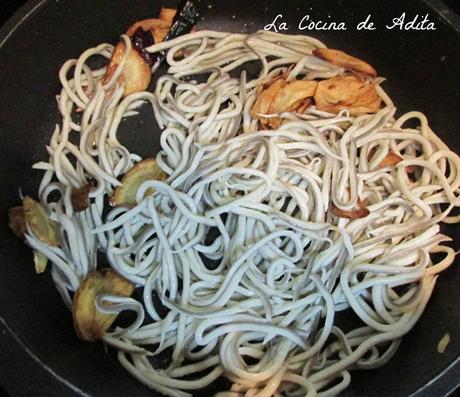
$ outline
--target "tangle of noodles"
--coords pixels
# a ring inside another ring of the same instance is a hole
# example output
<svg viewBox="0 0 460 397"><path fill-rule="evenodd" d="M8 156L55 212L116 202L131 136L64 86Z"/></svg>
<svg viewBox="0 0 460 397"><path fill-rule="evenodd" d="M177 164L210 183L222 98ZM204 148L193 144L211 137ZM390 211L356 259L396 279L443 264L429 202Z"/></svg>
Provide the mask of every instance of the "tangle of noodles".
<svg viewBox="0 0 460 397"><path fill-rule="evenodd" d="M69 306L82 278L97 268L97 251L105 252L108 264L139 288L141 300L104 295L97 298L97 308L106 312L135 311L136 319L130 326L107 333L102 340L117 350L120 363L140 382L167 396L187 397L223 376L234 385L218 396L336 396L350 384L350 369L370 369L385 364L395 352L402 338L419 319L435 286L437 275L453 262L456 252L444 243L451 239L440 233L440 222L459 222L459 217L449 216L450 209L460 206L460 159L432 132L424 115L414 111L395 118L396 107L378 84L377 89L385 104L377 114L352 116L345 110L336 115L310 108L304 114L284 113L286 121L277 130L259 130L250 112L256 98L256 86L294 65L287 78L327 78L343 74L345 70L311 55L314 49L325 45L311 37L259 32L248 35L201 30L148 48L150 52L167 51L168 74L160 76L153 92L138 92L123 99L123 87L117 84L124 61L106 86L102 84L105 68L90 69L92 56L110 57L114 47L104 44L88 50L77 59L66 61L59 74L63 89L57 99L63 123L57 126L47 147L50 161L34 164L45 172L39 188L39 198L59 227L61 247L48 246L28 232L27 243L50 259L52 277L65 303ZM135 116L140 108L151 108L162 131L157 163L168 175L166 182L151 180L142 184L137 193L137 205L132 208L116 207L107 212L107 200L123 175L141 158L120 143L116 133L123 118ZM96 180L89 208L77 214L71 206L71 189ZM336 217L329 209L330 203L343 210L353 208L359 196L371 214L355 220ZM359 317L361 325L346 329L338 319L344 310ZM390 150L403 158L396 166L382 168L378 165ZM170 353L170 364L160 369L154 358L161 352ZM257 77L250 79L247 65L258 67ZM168 314L160 312L154 300L159 297ZM128 53L132 45L128 37L122 36ZM412 181L407 175L407 166L415 170ZM153 187L156 193L143 199L145 192ZM76 108L83 110L77 122Z"/></svg>

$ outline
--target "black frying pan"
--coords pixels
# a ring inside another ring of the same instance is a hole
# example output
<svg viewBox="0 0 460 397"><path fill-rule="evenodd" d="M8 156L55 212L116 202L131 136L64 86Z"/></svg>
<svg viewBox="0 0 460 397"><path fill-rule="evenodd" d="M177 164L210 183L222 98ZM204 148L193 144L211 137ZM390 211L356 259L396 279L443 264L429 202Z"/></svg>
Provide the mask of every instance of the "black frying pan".
<svg viewBox="0 0 460 397"><path fill-rule="evenodd" d="M102 345L79 342L73 331L71 316L61 301L48 274L38 276L34 273L31 251L10 233L7 227L6 209L18 204L18 186L27 194L36 194L40 174L30 169L31 164L46 157L45 145L49 140L54 124L59 121L54 98L59 91L57 72L64 61L101 42L113 42L133 21L156 15L161 3L154 0L32 0L0 30L0 166L1 183L0 198L2 215L0 225L0 382L12 396L151 396L155 394L130 377L118 364L113 354L105 352ZM288 0L247 0L227 1L210 0L205 2L205 14L198 27L221 30L250 32L260 29L281 13L290 26L289 33L299 33L295 26L306 13L313 19L344 21L350 26L347 31L315 31L309 32L330 46L358 55L376 67L388 80L384 85L402 112L415 109L426 113L434 129L456 152L460 153L458 105L460 101L460 28L459 18L437 1L399 1L325 0L298 1ZM378 370L352 372L352 384L344 396L444 396L460 382L460 263L457 259L453 266L442 275L424 315L410 334L404 338L401 348L389 364ZM158 149L158 130L150 115L126 122L120 135L127 145L142 155L153 155ZM388 30L384 26L405 11L409 19L427 14L436 27L436 31L410 31ZM376 31L358 32L353 26L370 13L377 27ZM446 332L450 332L451 342L443 355L437 352L437 343ZM455 239L454 246L460 249L460 237L456 226L447 231ZM199 395L211 395L212 391L208 390Z"/></svg>

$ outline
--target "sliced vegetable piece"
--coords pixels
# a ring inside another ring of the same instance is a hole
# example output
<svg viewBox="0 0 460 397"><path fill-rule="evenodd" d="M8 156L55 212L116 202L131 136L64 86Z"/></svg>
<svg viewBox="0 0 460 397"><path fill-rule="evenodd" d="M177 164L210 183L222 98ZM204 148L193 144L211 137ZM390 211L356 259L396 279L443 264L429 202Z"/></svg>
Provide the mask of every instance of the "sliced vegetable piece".
<svg viewBox="0 0 460 397"><path fill-rule="evenodd" d="M101 339L107 330L118 316L115 314L106 314L99 311L96 306L96 300L97 296L107 294L128 297L133 293L135 286L112 269L102 269L102 270L90 273L87 276L81 283L73 299L73 304L72 311L75 330L78 337L83 340L92 342Z"/></svg>
<svg viewBox="0 0 460 397"><path fill-rule="evenodd" d="M121 181L122 184L116 188L113 196L111 200L111 204L117 206L132 206L136 205L136 193L142 183L149 180L157 180L162 181L167 178L167 174L163 172L154 159L150 158L151 159L145 159L135 164L123 177ZM150 188L145 195L153 194L154 190Z"/></svg>
<svg viewBox="0 0 460 397"><path fill-rule="evenodd" d="M365 82L354 76L340 76L320 81L318 84L314 97L315 102L318 109L332 113L337 113L344 109L348 109L352 115L371 113L376 113L380 108L381 104L381 100L373 83Z"/></svg>
<svg viewBox="0 0 460 397"><path fill-rule="evenodd" d="M450 335L449 333L445 333L438 343L437 348L437 350L439 354L443 354L446 350L451 340Z"/></svg>
<svg viewBox="0 0 460 397"><path fill-rule="evenodd" d="M390 149L386 157L379 163L379 167L384 168L384 167L397 165L399 162L403 161L403 158L391 150Z"/></svg>
<svg viewBox="0 0 460 397"><path fill-rule="evenodd" d="M40 252L36 251L33 251L35 268L36 273L39 274L43 273L46 269L48 259L45 255Z"/></svg>
<svg viewBox="0 0 460 397"><path fill-rule="evenodd" d="M8 214L9 220L9 226L15 235L22 239L27 231L26 222L25 220L24 209L21 205L17 207L9 208Z"/></svg>
<svg viewBox="0 0 460 397"><path fill-rule="evenodd" d="M398 164L399 162L403 160L403 158L397 154L395 153L390 149L384 159L381 160L378 167L383 168L389 166L393 166ZM368 156L368 160L371 160L375 154L376 150L375 146L374 148L373 148L369 151Z"/></svg>
<svg viewBox="0 0 460 397"><path fill-rule="evenodd" d="M89 195L93 187L90 183L89 183L77 188L72 190L71 195L71 199L72 205L75 211L78 212L84 211L86 209L90 206L90 202Z"/></svg>
<svg viewBox="0 0 460 397"><path fill-rule="evenodd" d="M316 81L297 80L287 83L285 75L275 77L270 83L264 85L259 93L256 101L251 111L252 116L260 120L261 124L265 129L268 126L272 128L278 128L283 119L279 117L273 118L267 118L262 115L285 112L302 112L307 108L312 105L312 98L316 89L317 83Z"/></svg>
<svg viewBox="0 0 460 397"><path fill-rule="evenodd" d="M15 235L23 239L27 231L24 208L23 206L20 206L12 208L8 211L9 219L9 226L12 230ZM33 251L33 258L35 266L36 273L43 273L46 269L47 264L48 260L46 256L41 253L37 251Z"/></svg>
<svg viewBox="0 0 460 397"><path fill-rule="evenodd" d="M331 211L338 217L350 219L354 219L363 218L369 215L370 211L368 209L359 197L358 198L356 208L348 211L340 209L333 204L331 204Z"/></svg>
<svg viewBox="0 0 460 397"><path fill-rule="evenodd" d="M160 19L169 23L172 24L174 18L176 14L177 10L173 8L169 8L163 7L160 9L159 18Z"/></svg>
<svg viewBox="0 0 460 397"><path fill-rule="evenodd" d="M286 84L280 89L269 107L269 113L292 112L301 113L313 103L312 98L316 90L317 82L315 81L296 80ZM273 128L278 128L282 121L281 118L270 118L268 124Z"/></svg>
<svg viewBox="0 0 460 397"><path fill-rule="evenodd" d="M256 102L255 102L251 111L252 116L260 121L261 124L265 129L268 125L269 120L262 115L268 114L270 106L272 102L275 98L280 89L285 85L285 81L281 79L276 79L264 89L260 93L257 98Z"/></svg>
<svg viewBox="0 0 460 397"><path fill-rule="evenodd" d="M42 205L28 196L23 199L23 204L25 220L27 224L31 229L34 236L44 243L51 246L59 246L59 240L57 226L55 222L51 220Z"/></svg>
<svg viewBox="0 0 460 397"><path fill-rule="evenodd" d="M132 49L129 54L125 62L123 71L118 81L125 84L124 89L124 96L127 96L135 92L143 91L149 86L151 79L151 67L139 54L136 50ZM104 84L108 83L122 61L125 50L125 46L123 42L119 42L115 48L104 79Z"/></svg>
<svg viewBox="0 0 460 397"><path fill-rule="evenodd" d="M344 52L339 50L327 48L318 48L313 51L313 55L324 60L333 64L344 68L348 70L364 76L376 77L377 73L375 69L370 65L364 61L360 59L347 54Z"/></svg>
<svg viewBox="0 0 460 397"><path fill-rule="evenodd" d="M146 90L151 81L151 68L155 62L156 56L147 52L145 49L151 45L163 41L171 26L176 10L163 8L160 13L160 18L155 18L147 19L135 22L125 33L131 38L132 44L132 48L126 59L122 73L118 81L125 84L124 89L124 97L133 93ZM116 46L114 50L103 81L104 85L108 83L122 61L125 51L125 45L121 40Z"/></svg>

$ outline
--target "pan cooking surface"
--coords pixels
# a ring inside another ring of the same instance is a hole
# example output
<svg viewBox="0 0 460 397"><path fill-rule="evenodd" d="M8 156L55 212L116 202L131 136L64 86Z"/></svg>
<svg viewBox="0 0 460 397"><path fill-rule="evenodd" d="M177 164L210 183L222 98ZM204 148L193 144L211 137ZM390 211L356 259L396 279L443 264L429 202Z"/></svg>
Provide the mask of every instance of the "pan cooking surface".
<svg viewBox="0 0 460 397"><path fill-rule="evenodd" d="M116 42L119 35L134 21L156 15L160 5L175 5L152 0L79 0L31 1L0 31L0 90L3 100L0 110L0 139L1 177L0 202L2 206L1 236L0 317L2 363L0 367L0 381L12 395L32 395L149 396L156 395L128 375L111 353L106 354L101 344L81 343L74 335L71 316L64 306L48 274L35 275L31 251L8 231L6 209L19 204L18 187L26 194L35 195L41 175L30 168L33 163L46 158L45 146L59 117L56 109L55 96L60 89L57 73L64 60L76 57L87 48L103 42ZM460 154L458 106L460 99L460 30L448 13L435 11L428 1L393 1L365 3L356 0L288 1L271 0L233 1L205 1L204 14L197 28L239 32L251 32L263 28L280 13L290 29L286 33L313 35L330 47L342 49L367 61L388 79L383 85L398 107L398 113L418 109L426 114L434 131L455 151ZM352 383L345 396L375 396L442 395L454 388L459 379L460 343L460 264L458 258L449 270L442 274L426 311L411 333L405 337L397 354L388 364L377 370L352 372ZM159 132L150 111L125 123L119 135L123 143L143 156L155 154L159 148ZM436 30L420 31L390 30L385 27L404 12L408 21L419 15L420 20L426 15L434 22ZM299 31L296 26L306 13L313 20L345 22L348 28L344 31ZM369 13L376 27L374 31L357 31L355 25L366 18ZM437 343L447 331L452 339L444 354L437 353ZM460 248L459 227L446 230L454 239L453 246Z"/></svg>

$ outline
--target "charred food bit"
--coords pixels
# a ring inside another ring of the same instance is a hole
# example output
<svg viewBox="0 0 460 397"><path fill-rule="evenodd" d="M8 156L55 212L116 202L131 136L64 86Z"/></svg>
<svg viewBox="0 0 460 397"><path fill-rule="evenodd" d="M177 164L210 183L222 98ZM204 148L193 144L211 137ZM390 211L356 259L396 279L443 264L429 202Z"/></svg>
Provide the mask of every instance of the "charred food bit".
<svg viewBox="0 0 460 397"><path fill-rule="evenodd" d="M107 294L128 297L134 292L134 285L130 282L121 276L112 269L102 269L102 270L90 273L87 276L81 283L73 299L73 304L72 311L75 330L78 337L83 340L92 342L101 339L107 330L116 319L117 314L105 314L98 310L96 306L96 300L97 296Z"/></svg>
<svg viewBox="0 0 460 397"><path fill-rule="evenodd" d="M348 71L353 72L361 76L365 77L367 76L375 78L377 74L376 70L372 66L358 58L349 55L342 51L333 49L325 48L318 48L313 51L313 55L324 60L333 64L344 68Z"/></svg>
<svg viewBox="0 0 460 397"><path fill-rule="evenodd" d="M148 64L151 68L155 62L155 55L148 52L146 48L154 44L154 40L152 36L151 32L143 30L142 26L137 28L137 29L131 37L131 41L133 48L137 51L138 55L142 58L144 62Z"/></svg>
<svg viewBox="0 0 460 397"><path fill-rule="evenodd" d="M140 29L145 32L149 32L152 39L156 43L162 42L171 27L172 21L171 19L164 19L160 18L152 18L139 21L135 23L127 30L126 34L131 37ZM171 9L175 15L176 10Z"/></svg>
<svg viewBox="0 0 460 397"><path fill-rule="evenodd" d="M149 180L157 180L164 181L168 176L163 172L154 159L145 159L135 164L123 177L121 181L122 184L116 188L110 203L115 206L132 206L136 205L136 193L142 183ZM153 189L148 189L147 194L153 194Z"/></svg>
<svg viewBox="0 0 460 397"><path fill-rule="evenodd" d="M339 76L325 80L319 81L314 97L315 103L318 109L324 111L332 113L337 113L344 109L348 109L352 115L371 113L375 113L379 111L381 104L381 100L373 83L364 81L354 76Z"/></svg>

